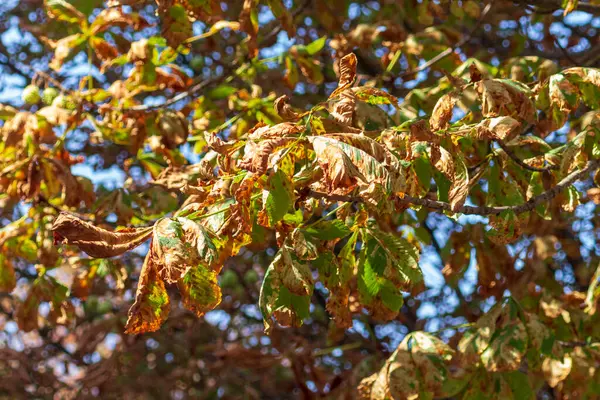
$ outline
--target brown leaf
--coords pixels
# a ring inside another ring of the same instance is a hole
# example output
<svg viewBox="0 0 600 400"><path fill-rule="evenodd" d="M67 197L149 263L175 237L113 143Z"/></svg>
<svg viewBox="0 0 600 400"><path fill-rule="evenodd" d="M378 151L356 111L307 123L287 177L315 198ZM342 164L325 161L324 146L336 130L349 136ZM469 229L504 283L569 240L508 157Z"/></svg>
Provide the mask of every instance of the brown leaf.
<svg viewBox="0 0 600 400"><path fill-rule="evenodd" d="M338 95L346 89L352 86L356 78L357 60L355 53L350 53L340 59L339 64L340 75L339 79L338 86L331 94L329 97L330 99Z"/></svg>
<svg viewBox="0 0 600 400"><path fill-rule="evenodd" d="M188 122L182 113L170 110L165 110L158 115L157 122L158 128L162 135L162 142L168 149L173 149L187 141L187 137L189 132L188 127Z"/></svg>
<svg viewBox="0 0 600 400"><path fill-rule="evenodd" d="M520 134L521 123L513 118L508 116L503 116L482 120L475 128L478 139L485 139L500 140L504 142L509 142Z"/></svg>
<svg viewBox="0 0 600 400"><path fill-rule="evenodd" d="M186 88L189 83L188 77L179 70L175 68L171 67L173 73L169 72L162 68L155 68L156 76L156 80L155 85L162 89L168 88L176 91L180 91Z"/></svg>
<svg viewBox="0 0 600 400"><path fill-rule="evenodd" d="M11 259L0 253L0 292L4 292L9 293L15 288L16 284L16 280L14 268L13 264Z"/></svg>
<svg viewBox="0 0 600 400"><path fill-rule="evenodd" d="M475 62L474 62L469 65L469 71L471 83L473 83L478 82L482 80L482 74Z"/></svg>
<svg viewBox="0 0 600 400"><path fill-rule="evenodd" d="M149 251L144 262L141 272L136 292L136 298L134 303L128 313L128 319L125 328L125 333L130 334L136 334L148 332L152 332L158 330L167 317L170 311L170 301L164 283L158 276L157 267L153 262L152 252Z"/></svg>
<svg viewBox="0 0 600 400"><path fill-rule="evenodd" d="M257 22L255 23L257 16L252 14L258 13L257 9L258 1L256 0L244 0L243 6L239 18L239 22L242 30L248 34L248 40L247 40L250 59L258 56L258 51L257 36L259 27Z"/></svg>
<svg viewBox="0 0 600 400"><path fill-rule="evenodd" d="M411 139L417 141L421 141L433 144L440 144L440 136L435 134L428 128L425 120L421 120L414 123L410 126Z"/></svg>
<svg viewBox="0 0 600 400"><path fill-rule="evenodd" d="M192 24L188 17L187 12L184 5L180 4L178 0L159 1L158 13L161 19L161 34L166 40L168 45L174 49L175 49L193 35L193 31Z"/></svg>
<svg viewBox="0 0 600 400"><path fill-rule="evenodd" d="M15 114L13 118L5 122L0 131L2 142L7 146L15 146L20 143L22 139L25 132L25 127L27 122L31 115L29 112L20 112Z"/></svg>
<svg viewBox="0 0 600 400"><path fill-rule="evenodd" d="M141 40L133 42L128 53L128 57L129 61L134 63L139 62L144 63L152 57L152 52L153 48L149 44L147 39L141 39ZM116 97L122 97L121 95ZM118 80L114 83L119 82Z"/></svg>
<svg viewBox="0 0 600 400"><path fill-rule="evenodd" d="M352 91L344 91L341 95L339 100L333 103L330 113L334 120L338 122L343 125L352 126L355 112L356 102L356 97Z"/></svg>
<svg viewBox="0 0 600 400"><path fill-rule="evenodd" d="M151 25L142 17L136 13L126 13L122 7L110 7L102 10L94 19L94 21L91 27L91 34L96 35L108 29L113 26L117 26L123 28L131 27L135 30L139 30Z"/></svg>
<svg viewBox="0 0 600 400"><path fill-rule="evenodd" d="M435 131L446 129L452 117L452 112L455 105L458 99L454 93L446 94L439 99L434 108L431 116L429 122L432 130Z"/></svg>
<svg viewBox="0 0 600 400"><path fill-rule="evenodd" d="M75 34L68 36L61 39L56 43L52 43L52 47L54 48L54 56L52 60L49 65L52 69L57 70L61 68L63 64L70 55L72 50L82 43L82 38L81 34Z"/></svg>
<svg viewBox="0 0 600 400"><path fill-rule="evenodd" d="M119 53L116 47L115 47L102 38L96 37L91 38L91 45L96 55L100 60L105 61L111 61L118 56Z"/></svg>
<svg viewBox="0 0 600 400"><path fill-rule="evenodd" d="M294 138L281 137L283 138L277 138L267 139L260 142L258 144L249 140L246 144L244 158L238 161L238 167L260 175L264 174L268 169L270 157L278 150L295 141Z"/></svg>
<svg viewBox="0 0 600 400"><path fill-rule="evenodd" d="M281 138L293 136L297 135L305 129L303 127L293 124L289 122L285 122L271 126L258 126L254 128L248 132L248 138L251 140L261 140L268 139Z"/></svg>
<svg viewBox="0 0 600 400"><path fill-rule="evenodd" d="M594 204L600 204L600 188L594 187L596 188L591 188L587 190L587 194L588 198L594 202Z"/></svg>
<svg viewBox="0 0 600 400"><path fill-rule="evenodd" d="M59 107L55 105L44 107L37 111L36 115L41 116L45 119L52 125L59 125L67 123L71 120L71 116L74 115L72 111Z"/></svg>
<svg viewBox="0 0 600 400"><path fill-rule="evenodd" d="M560 382L565 380L570 373L572 368L572 360L569 355L565 355L563 359L561 360L549 358L550 357L545 358L542 364L542 370L545 378L551 388L556 387Z"/></svg>
<svg viewBox="0 0 600 400"><path fill-rule="evenodd" d="M475 87L480 97L482 104L482 114L486 117L497 117L505 115L513 116L519 119L529 122L534 122L536 117L535 108L530 95L530 91L525 85L510 81L506 81L495 79L485 79L476 83Z"/></svg>
<svg viewBox="0 0 600 400"><path fill-rule="evenodd" d="M301 118L303 116L295 112L288 102L289 99L287 95L283 95L275 100L274 104L274 108L278 115L285 121L295 121Z"/></svg>
<svg viewBox="0 0 600 400"><path fill-rule="evenodd" d="M118 231L112 232L95 226L88 222L86 222L71 214L62 212L55 221L52 227L55 240L67 244L76 246L90 256L97 258L105 258L119 255L138 246L149 238L152 233L152 227L140 228L128 228Z"/></svg>
<svg viewBox="0 0 600 400"><path fill-rule="evenodd" d="M153 229L152 252L159 276L168 283L176 283L192 268L201 263L212 264L219 259L215 251L211 251L207 245L207 233L201 225L187 218L163 218L156 223Z"/></svg>

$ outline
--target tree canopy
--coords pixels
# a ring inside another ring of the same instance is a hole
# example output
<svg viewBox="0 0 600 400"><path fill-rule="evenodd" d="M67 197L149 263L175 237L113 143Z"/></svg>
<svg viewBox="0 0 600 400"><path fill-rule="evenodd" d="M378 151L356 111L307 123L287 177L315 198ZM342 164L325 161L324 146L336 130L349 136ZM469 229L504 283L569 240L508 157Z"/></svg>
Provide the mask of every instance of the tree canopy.
<svg viewBox="0 0 600 400"><path fill-rule="evenodd" d="M600 399L600 245L600 61L600 1L346 0L26 0L0 3L0 398L238 399Z"/></svg>

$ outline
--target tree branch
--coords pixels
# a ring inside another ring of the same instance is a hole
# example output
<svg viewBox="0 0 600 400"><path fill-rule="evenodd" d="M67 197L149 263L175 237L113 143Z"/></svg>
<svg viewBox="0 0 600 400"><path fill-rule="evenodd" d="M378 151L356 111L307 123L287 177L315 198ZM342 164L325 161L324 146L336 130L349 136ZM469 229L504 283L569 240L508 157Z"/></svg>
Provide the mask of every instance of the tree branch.
<svg viewBox="0 0 600 400"><path fill-rule="evenodd" d="M461 206L456 213L461 213L467 215L497 215L506 211L511 211L517 214L521 214L533 210L537 205L548 202L554 198L563 190L570 185L583 178L588 174L597 170L600 166L600 160L593 160L588 162L583 169L575 171L568 175L552 188L532 198L526 202L515 206L496 206L492 207L484 206ZM446 202L414 197L409 195L404 195L396 199L403 204L410 204L423 206L431 209L452 212L450 204ZM364 202L363 198L356 196L329 194L310 190L308 195L317 199L326 199L335 201L354 202Z"/></svg>
<svg viewBox="0 0 600 400"><path fill-rule="evenodd" d="M196 93L210 85L218 83L227 78L229 71L225 71L220 75L208 78L197 83L186 90L170 98L162 103L151 105L147 104L143 104L125 108L117 108L118 111L127 112L135 111L134 112L154 110L160 108L167 107L195 94Z"/></svg>

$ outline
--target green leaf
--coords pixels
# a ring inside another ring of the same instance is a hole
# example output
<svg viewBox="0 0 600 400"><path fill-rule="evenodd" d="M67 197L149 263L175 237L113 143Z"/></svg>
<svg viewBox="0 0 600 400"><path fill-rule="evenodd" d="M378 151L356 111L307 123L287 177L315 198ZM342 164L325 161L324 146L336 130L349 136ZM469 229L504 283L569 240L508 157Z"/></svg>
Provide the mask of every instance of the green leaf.
<svg viewBox="0 0 600 400"><path fill-rule="evenodd" d="M305 49L308 54L312 56L322 50L326 42L327 36L323 36L318 39L305 46Z"/></svg>
<svg viewBox="0 0 600 400"><path fill-rule="evenodd" d="M404 290L409 289L423 280L422 272L418 264L419 256L417 249L398 234L389 233L376 229L369 229L369 233L373 235L386 251L389 263L384 272L385 277L390 280L399 288Z"/></svg>
<svg viewBox="0 0 600 400"><path fill-rule="evenodd" d="M429 191L430 186L432 177L431 164L425 159L426 158L422 156L417 158L413 162L413 167L419 181L419 182L425 191Z"/></svg>
<svg viewBox="0 0 600 400"><path fill-rule="evenodd" d="M219 100L224 99L237 92L238 89L232 86L228 85L221 85L211 90L209 90L207 95L210 99L215 100Z"/></svg>
<svg viewBox="0 0 600 400"><path fill-rule="evenodd" d="M305 230L309 235L318 239L323 240L333 240L342 238L350 234L351 232L350 228L343 222L340 220L337 219L333 220L321 221L313 225Z"/></svg>
<svg viewBox="0 0 600 400"><path fill-rule="evenodd" d="M301 326L304 319L309 316L310 304L310 296L312 293L312 285L308 295L300 295L292 293L286 286L286 284L295 290L299 287L306 287L307 282L305 277L301 277L298 273L302 266L294 266L291 260L291 255L284 249L282 248L268 268L261 287L259 302L259 307L263 316L265 326L265 330L268 334L272 327L272 317L275 317L281 326ZM295 269L295 271L288 270Z"/></svg>
<svg viewBox="0 0 600 400"><path fill-rule="evenodd" d="M263 209L259 214L259 221L261 225L271 227L283 219L294 202L293 187L291 181L282 170L278 170L268 178L267 187L265 190L266 196L263 196L264 202Z"/></svg>
<svg viewBox="0 0 600 400"><path fill-rule="evenodd" d="M512 391L514 400L531 400L536 398L535 393L532 388L527 375L519 371L512 371L503 374L503 377L508 384Z"/></svg>
<svg viewBox="0 0 600 400"><path fill-rule="evenodd" d="M60 0L46 0L45 3L46 8L49 15L50 16L64 22L82 24L86 22L85 15L74 6L72 1Z"/></svg>
<svg viewBox="0 0 600 400"><path fill-rule="evenodd" d="M148 252L141 271L134 303L130 309L128 315L128 319L125 328L125 332L129 334L136 334L155 331L159 329L162 324L167 318L170 311L170 300L163 280L159 277L157 267L154 263L151 252Z"/></svg>
<svg viewBox="0 0 600 400"><path fill-rule="evenodd" d="M217 282L217 272L200 263L199 265L190 269L182 279L178 282L178 286L181 293L184 306L195 313L199 317L212 310L220 304L221 300L221 290Z"/></svg>

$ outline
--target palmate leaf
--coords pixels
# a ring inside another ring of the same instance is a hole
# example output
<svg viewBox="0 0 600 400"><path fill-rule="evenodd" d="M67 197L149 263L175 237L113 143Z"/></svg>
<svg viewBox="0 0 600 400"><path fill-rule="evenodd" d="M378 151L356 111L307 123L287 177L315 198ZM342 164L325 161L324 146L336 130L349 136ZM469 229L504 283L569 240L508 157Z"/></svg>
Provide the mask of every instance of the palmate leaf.
<svg viewBox="0 0 600 400"><path fill-rule="evenodd" d="M215 236L203 226L187 218L178 217L161 219L155 224L152 242L141 273L136 294L136 300L129 312L129 317L126 327L126 333L136 334L158 330L167 317L170 307L169 299L164 283L177 283L185 307L199 316L215 308L221 302L221 290L217 283L217 276L221 266L220 252L228 250L217 246Z"/></svg>

